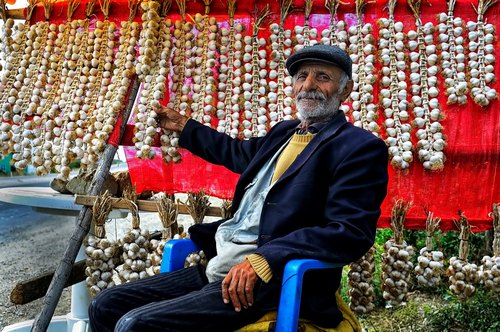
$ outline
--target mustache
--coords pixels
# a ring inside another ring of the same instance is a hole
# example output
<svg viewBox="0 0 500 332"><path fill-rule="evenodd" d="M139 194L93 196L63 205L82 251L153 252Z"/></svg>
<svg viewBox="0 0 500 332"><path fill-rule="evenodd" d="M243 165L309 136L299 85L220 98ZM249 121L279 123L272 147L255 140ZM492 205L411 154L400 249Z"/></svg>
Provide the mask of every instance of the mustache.
<svg viewBox="0 0 500 332"><path fill-rule="evenodd" d="M325 95L322 92L318 91L303 91L298 93L296 98L299 101L304 98L310 99L314 99L322 101L324 101L327 99Z"/></svg>

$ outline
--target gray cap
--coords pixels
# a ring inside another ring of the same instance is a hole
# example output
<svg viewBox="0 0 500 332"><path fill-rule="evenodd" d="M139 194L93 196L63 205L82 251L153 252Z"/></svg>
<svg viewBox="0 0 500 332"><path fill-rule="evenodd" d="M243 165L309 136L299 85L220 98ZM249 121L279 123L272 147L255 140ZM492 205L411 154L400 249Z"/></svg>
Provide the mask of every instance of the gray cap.
<svg viewBox="0 0 500 332"><path fill-rule="evenodd" d="M303 48L289 57L286 62L286 68L291 76L295 75L299 69L301 64L307 61L312 62L319 62L336 66L343 70L348 75L349 79L352 79L352 62L349 55L339 47L321 44L316 44L312 46Z"/></svg>

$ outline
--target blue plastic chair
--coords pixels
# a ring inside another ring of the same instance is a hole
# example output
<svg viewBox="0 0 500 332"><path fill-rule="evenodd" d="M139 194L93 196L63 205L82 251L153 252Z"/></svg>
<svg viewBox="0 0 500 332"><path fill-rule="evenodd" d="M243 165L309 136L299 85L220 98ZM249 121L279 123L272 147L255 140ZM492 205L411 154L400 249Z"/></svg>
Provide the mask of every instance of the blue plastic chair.
<svg viewBox="0 0 500 332"><path fill-rule="evenodd" d="M297 331L299 317L303 278L306 271L313 269L339 268L344 264L330 263L312 259L295 259L289 261L285 267L282 285L282 289L278 311L276 325L276 332L293 332ZM177 270L183 268L185 259L187 255L194 251L199 250L195 243L188 239L181 239L179 240L170 240L165 245L160 272L168 272Z"/></svg>

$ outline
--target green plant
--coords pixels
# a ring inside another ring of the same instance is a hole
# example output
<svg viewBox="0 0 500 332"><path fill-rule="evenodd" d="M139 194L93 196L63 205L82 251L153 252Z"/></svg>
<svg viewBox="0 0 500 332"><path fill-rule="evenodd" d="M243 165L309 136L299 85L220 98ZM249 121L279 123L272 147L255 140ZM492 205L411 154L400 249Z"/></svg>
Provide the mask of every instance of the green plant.
<svg viewBox="0 0 500 332"><path fill-rule="evenodd" d="M479 290L476 295L468 301L463 303L452 297L450 299L451 303L442 307L432 309L428 308L424 311L425 318L424 322L430 331L466 331L489 332L500 330L500 318L499 314L500 310L500 297Z"/></svg>

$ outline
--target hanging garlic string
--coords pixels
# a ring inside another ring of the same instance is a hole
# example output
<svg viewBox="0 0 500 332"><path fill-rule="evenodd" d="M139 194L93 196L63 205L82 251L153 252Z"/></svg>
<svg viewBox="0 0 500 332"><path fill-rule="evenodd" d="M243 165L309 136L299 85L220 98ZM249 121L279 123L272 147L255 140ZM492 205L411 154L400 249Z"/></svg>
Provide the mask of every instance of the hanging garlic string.
<svg viewBox="0 0 500 332"><path fill-rule="evenodd" d="M212 95L215 91L215 80L213 77L213 69L216 64L216 44L215 39L218 28L215 19L209 17L210 7L212 0L204 0L205 8L205 15L195 15L195 22L199 31L198 36L196 53L197 55L195 72L199 72L199 92L195 91L193 95L193 101L192 108L193 112L191 116L197 121L211 127L212 115L214 112L213 99Z"/></svg>
<svg viewBox="0 0 500 332"><path fill-rule="evenodd" d="M392 210L390 224L394 234L394 237L388 240L384 245L384 251L382 255L382 283L383 297L386 302L386 307L391 307L395 305L401 305L405 303L406 298L408 291L408 285L410 281L411 271L413 267L411 260L414 253L413 247L407 245L403 238L404 225L406 214L412 204L411 202L406 203L400 199L395 202Z"/></svg>
<svg viewBox="0 0 500 332"><path fill-rule="evenodd" d="M500 293L500 203L494 203L492 212L490 214L493 224L493 233L494 231L492 247L493 254L492 256L486 255L481 259L481 265L479 269L479 277L482 283L486 289L494 293Z"/></svg>
<svg viewBox="0 0 500 332"><path fill-rule="evenodd" d="M263 79L266 77L261 77L261 73L266 74L265 69L259 70L260 65L259 56L266 56L266 52L259 53L259 49L260 41L258 37L258 33L264 20L271 14L268 3L260 12L256 11L255 13L252 31L252 37L251 41L252 45L252 88L253 86L251 97L251 109L249 110L245 108L245 114L247 114L249 111L251 115L250 120L247 115L245 115L244 128L244 138L247 138L261 136L258 127L259 109L266 105L261 105L259 95L263 96L266 94L266 90L265 86L261 86L261 78ZM250 125L251 130L245 126L245 122Z"/></svg>
<svg viewBox="0 0 500 332"><path fill-rule="evenodd" d="M311 0L305 0L304 5L304 27L303 31L304 41L304 47L308 47L311 46L309 20L312 8L313 2L315 1ZM293 1L289 1L290 3L289 7L291 7L291 5ZM281 6L282 10L283 10L283 5ZM289 8L287 8L287 13L289 10Z"/></svg>
<svg viewBox="0 0 500 332"><path fill-rule="evenodd" d="M60 139L54 140L56 132L61 121L58 103L61 103L62 85L66 83L67 74L62 75L63 68L66 68L66 74L68 69L67 66L69 59L65 59L65 53L71 54L75 39L76 29L71 28L71 17L81 2L78 0L68 1L67 13L68 17L66 23L60 24L58 28L57 38L55 40L54 51L50 54L49 59L50 70L48 70L46 84L42 86L47 94L45 100L45 104L37 109L37 115L41 117L39 127L42 132L40 145L42 148L40 160L36 155L32 162L36 168L37 175L44 175L49 173L53 168L57 157L55 156L60 148ZM55 30L50 33L55 35Z"/></svg>
<svg viewBox="0 0 500 332"><path fill-rule="evenodd" d="M416 133L418 140L417 147L419 159L422 163L424 168L428 170L440 170L444 168L445 157L443 151L446 145L442 131L442 126L439 122L441 115L440 104L438 98L439 90L437 84L437 76L438 69L435 63L429 61L430 55L436 53L436 46L433 39L433 33L434 29L433 24L429 22L423 25L420 17L420 0L408 0L408 4L413 13L416 21L417 32L412 31L408 32L409 39L413 46L410 45L411 52L417 48L419 52L415 51L410 54L411 61L416 64L411 65L412 72L410 76L411 88L413 96L412 100L415 106L413 110L415 117L414 123L419 128Z"/></svg>
<svg viewBox="0 0 500 332"><path fill-rule="evenodd" d="M326 45L333 45L337 46L343 50L347 51L348 34L346 29L347 25L345 21L338 18L337 12L340 4L346 5L347 3L340 0L325 0L325 8L329 11L330 15L330 23L328 28L324 29L321 33L321 42ZM349 107L348 100L340 105L339 109L340 108L346 116L346 119L349 120L347 116L350 110L350 105Z"/></svg>
<svg viewBox="0 0 500 332"><path fill-rule="evenodd" d="M113 240L107 240L104 226L112 207L111 196L107 190L104 194L97 196L92 209L92 221L94 225L94 235L90 234L84 241L85 247L85 252L87 256L85 272L86 278L86 283L93 298L104 289L113 287L115 284L112 279L114 268L119 262L120 251L117 243Z"/></svg>
<svg viewBox="0 0 500 332"><path fill-rule="evenodd" d="M380 92L382 99L382 105L386 119L384 122L387 135L386 142L391 160L391 164L395 167L401 169L407 169L413 159L411 137L410 133L411 127L409 122L408 105L406 89L407 87L405 69L406 69L403 26L403 22L395 22L394 16L394 12L397 0L390 0L387 5L389 15L388 19L380 19L379 23L381 26L379 30L380 37L379 42L379 47L381 54L380 58L383 66L381 71L383 76L380 82L382 88Z"/></svg>
<svg viewBox="0 0 500 332"><path fill-rule="evenodd" d="M443 75L445 77L446 93L448 97L447 104L458 104L462 105L466 103L466 94L468 90L467 85L465 71L465 53L463 45L464 38L461 36L463 31L463 21L460 17L455 18L453 13L455 8L456 0L448 0L447 13L442 13L437 16L440 22L439 26L439 33L440 45L442 50L441 54L442 58L441 66ZM477 48L477 43L473 42L469 46L470 50L475 52Z"/></svg>
<svg viewBox="0 0 500 332"><path fill-rule="evenodd" d="M221 54L226 54L227 60L227 74L223 73L219 74L219 78L222 94L220 94L219 101L217 104L217 108L221 114L218 118L220 118L218 132L224 132L234 138L238 137L240 110L238 100L239 94L234 93L233 89L235 74L233 69L236 58L235 57L235 32L234 17L236 10L236 0L228 0L229 32L224 28L221 29ZM219 58L222 67L225 63ZM240 29L239 33L241 38L241 28ZM227 37L223 35L227 33ZM224 44L223 40L227 40ZM238 43L241 44L241 39ZM242 27L241 23L239 26Z"/></svg>
<svg viewBox="0 0 500 332"><path fill-rule="evenodd" d="M379 127L376 121L377 116L376 111L376 106L373 102L373 84L376 79L374 72L374 54L375 50L374 43L374 39L371 33L373 30L371 24L363 24L363 10L370 1L360 0L356 0L356 12L358 21L356 25L349 28L349 31L351 44L349 48L353 62L353 75L354 87L351 93L354 125L370 131L376 136L378 136Z"/></svg>
<svg viewBox="0 0 500 332"><path fill-rule="evenodd" d="M469 52L469 64L471 77L470 82L471 87L470 92L475 103L482 107L488 106L491 100L497 99L497 91L487 85L493 83L495 78L494 73L494 64L495 60L494 51L494 26L491 24L486 24L484 20L484 16L487 10L497 3L497 0L479 0L477 8L472 3L472 5L478 16L477 20L477 24L472 24L468 26L469 30L469 40L474 43L477 38L478 43L477 52Z"/></svg>
<svg viewBox="0 0 500 332"><path fill-rule="evenodd" d="M420 249L420 255L417 259L417 264L414 269L418 284L424 287L437 287L441 281L441 277L444 272L444 256L442 252L438 250L433 250L433 246L432 241L434 232L438 230L441 219L439 218L434 218L433 213L429 211L425 210L427 215L426 224L426 246Z"/></svg>
<svg viewBox="0 0 500 332"><path fill-rule="evenodd" d="M35 85L38 80L40 70L43 76L47 71L47 66L41 64L44 57L44 48L47 42L49 24L46 22L38 22L31 26L29 34L34 36L27 40L26 51L30 50L28 67L26 69L23 85L20 89L16 103L20 103L21 110L20 117L16 117L16 112L14 107L14 115L12 127L13 133L12 142L18 142L13 147L13 158L15 168L20 171L25 169L32 161L32 152L34 145L39 146L40 140L41 130L37 129L33 121L33 117L36 113L42 98L40 91L37 89L35 94Z"/></svg>
<svg viewBox="0 0 500 332"><path fill-rule="evenodd" d="M325 0L325 6L330 14L330 24L328 29L323 30L322 34L323 40L323 44L331 45L335 45L344 50L347 50L347 42L348 38L346 29L347 25L345 21L339 20L337 12L340 4L346 5L347 3L340 0Z"/></svg>
<svg viewBox="0 0 500 332"><path fill-rule="evenodd" d="M475 291L475 285L479 280L478 268L476 264L470 263L468 261L469 245L469 239L471 232L471 227L469 222L463 212L459 210L459 220L452 220L460 232L459 236L460 242L458 258L454 257L450 258L449 265L447 272L449 278L450 284L449 288L461 301L465 301L473 295Z"/></svg>
<svg viewBox="0 0 500 332"><path fill-rule="evenodd" d="M284 88L285 82L284 83L286 71L285 64L286 59L284 47L285 45L285 35L284 22L291 10L293 2L292 0L282 0L280 8L280 23L278 29L278 45L277 56L273 58L275 62L278 57L277 90L277 118L276 123L284 120L287 115L291 118L291 114L286 114L284 110L285 92ZM308 0L306 3L306 13L309 7L309 15L312 5L312 1Z"/></svg>
<svg viewBox="0 0 500 332"><path fill-rule="evenodd" d="M90 17L93 12L95 1L88 1L86 9L86 19L83 21L72 21L72 29L76 29L75 42L76 48L72 50L68 66L70 72L74 73L73 77L69 76L69 79L64 86L64 93L60 95L64 105L59 105L62 116L62 122L59 126L60 132L58 136L60 140L60 147L58 152L55 167L60 173L61 179L68 179L70 173L70 169L69 165L76 157L72 150L75 146L76 132L80 117L79 113L83 106L84 102L85 90L80 84L81 76L87 76L88 73L83 72L84 64L86 60L86 54L89 36L89 31ZM83 28L82 32L79 28Z"/></svg>

